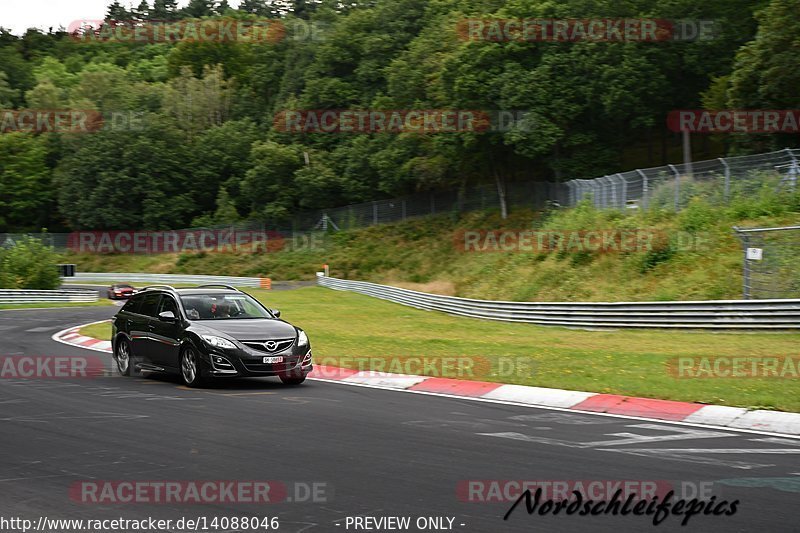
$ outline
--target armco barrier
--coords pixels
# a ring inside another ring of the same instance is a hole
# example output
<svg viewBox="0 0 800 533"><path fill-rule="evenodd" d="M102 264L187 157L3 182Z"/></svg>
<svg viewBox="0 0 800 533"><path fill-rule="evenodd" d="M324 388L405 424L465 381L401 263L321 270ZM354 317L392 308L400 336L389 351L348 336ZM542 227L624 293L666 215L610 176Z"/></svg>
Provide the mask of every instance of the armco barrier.
<svg viewBox="0 0 800 533"><path fill-rule="evenodd" d="M753 329L800 329L800 299L770 300L728 300L706 301L593 303L547 303L480 300L445 296L365 282L336 279L317 273L318 285L337 290L351 291L421 309L439 311L455 315L492 320L575 327L654 328Z"/></svg>
<svg viewBox="0 0 800 533"><path fill-rule="evenodd" d="M155 284L208 284L219 283L242 287L261 287L263 278L251 277L214 276L179 274L120 273L101 273L77 272L74 276L61 279L66 283L77 283L93 281L100 281L109 283L120 282Z"/></svg>
<svg viewBox="0 0 800 533"><path fill-rule="evenodd" d="M0 304L17 304L59 302L93 302L98 301L98 292L91 290L74 289L64 290L39 290L17 289L0 289Z"/></svg>

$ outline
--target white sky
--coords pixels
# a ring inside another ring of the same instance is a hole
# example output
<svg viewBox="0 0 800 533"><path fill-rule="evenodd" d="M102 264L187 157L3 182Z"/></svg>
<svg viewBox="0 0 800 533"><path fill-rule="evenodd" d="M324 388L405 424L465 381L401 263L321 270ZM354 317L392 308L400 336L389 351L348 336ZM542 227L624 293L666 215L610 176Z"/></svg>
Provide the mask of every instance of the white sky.
<svg viewBox="0 0 800 533"><path fill-rule="evenodd" d="M107 7L114 0L0 0L0 26L5 28L18 35L24 33L27 28L32 27L47 31L50 26L56 29L60 26L67 28L73 21L82 20L99 20L104 17ZM120 0L121 4L138 6L141 0ZM229 0L229 4L234 8L238 6L240 0ZM180 6L186 5L189 0L177 0ZM153 0L147 2L152 6Z"/></svg>

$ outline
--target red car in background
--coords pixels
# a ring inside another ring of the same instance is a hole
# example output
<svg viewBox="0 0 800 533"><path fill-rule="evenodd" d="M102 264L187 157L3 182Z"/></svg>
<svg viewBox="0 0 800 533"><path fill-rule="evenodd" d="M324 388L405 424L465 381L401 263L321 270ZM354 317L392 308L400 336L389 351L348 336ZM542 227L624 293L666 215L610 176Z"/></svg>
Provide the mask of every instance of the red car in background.
<svg viewBox="0 0 800 533"><path fill-rule="evenodd" d="M113 300L118 299L127 299L136 293L136 289L132 286L128 284L113 284L108 288L107 293L108 298Z"/></svg>

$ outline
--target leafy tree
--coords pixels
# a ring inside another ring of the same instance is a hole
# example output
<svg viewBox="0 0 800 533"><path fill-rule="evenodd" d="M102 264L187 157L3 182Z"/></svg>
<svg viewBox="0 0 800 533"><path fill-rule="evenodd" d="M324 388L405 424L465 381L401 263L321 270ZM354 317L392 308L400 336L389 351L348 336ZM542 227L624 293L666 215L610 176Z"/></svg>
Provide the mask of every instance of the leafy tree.
<svg viewBox="0 0 800 533"><path fill-rule="evenodd" d="M251 154L252 168L246 172L246 176L242 184L242 194L250 199L252 214L263 218L270 223L278 223L285 222L291 214L297 198L296 192L292 186L293 174L303 166L303 156L301 146L285 146L271 141L254 143Z"/></svg>
<svg viewBox="0 0 800 533"><path fill-rule="evenodd" d="M57 87L51 81L47 80L39 83L32 89L26 92L25 97L28 106L32 108L45 109L59 109L63 108L66 101L65 92Z"/></svg>
<svg viewBox="0 0 800 533"><path fill-rule="evenodd" d="M33 73L33 65L24 59L18 49L16 43L13 45L0 46L0 63L10 89L16 91L15 96L11 97L12 105L19 106L22 102L22 97L26 91L34 87L36 83Z"/></svg>
<svg viewBox="0 0 800 533"><path fill-rule="evenodd" d="M207 67L202 78L196 78L186 66L182 71L181 76L170 81L166 89L164 97L164 111L175 119L180 128L186 131L190 136L205 130L212 126L222 124L228 117L231 99L231 90L228 82L223 75L221 66Z"/></svg>
<svg viewBox="0 0 800 533"><path fill-rule="evenodd" d="M221 225L226 224L232 224L238 222L241 218L236 208L235 203L223 186L219 191L216 201L216 211L212 214L206 214L196 217L191 224L192 227L204 227Z"/></svg>
<svg viewBox="0 0 800 533"><path fill-rule="evenodd" d="M54 192L52 186L52 174L46 163L47 152L44 137L18 132L0 134L0 228L5 228L0 231L7 231L11 229L26 230L40 228L48 223L54 206Z"/></svg>
<svg viewBox="0 0 800 533"><path fill-rule="evenodd" d="M57 266L58 256L52 247L45 245L40 239L26 236L7 249L0 248L0 287L7 288L50 290L58 288L61 283Z"/></svg>
<svg viewBox="0 0 800 533"><path fill-rule="evenodd" d="M797 15L800 5L800 0L771 0L767 6L756 15L759 24L755 39L743 46L736 55L735 63L729 80L728 101L730 107L741 109L797 109L800 105L800 72L797 67L797 53L800 48L800 25ZM759 136L747 135L737 139L746 152L796 145L796 136L777 135Z"/></svg>
<svg viewBox="0 0 800 533"><path fill-rule="evenodd" d="M4 71L0 70L0 108L9 108L13 106L18 94L18 91L12 88L9 83L7 74Z"/></svg>
<svg viewBox="0 0 800 533"><path fill-rule="evenodd" d="M116 65L95 63L88 66L80 73L78 82L71 92L71 99L74 107L80 109L90 108L98 110L108 116L112 113L119 112L129 109L127 102L131 88L131 84L124 70Z"/></svg>
<svg viewBox="0 0 800 533"><path fill-rule="evenodd" d="M200 213L206 213L214 209L215 202L221 189L225 189L231 200L245 213L249 212L250 204L248 198L241 198L240 187L247 171L251 167L250 156L251 147L259 138L255 124L249 119L232 120L216 126L212 126L199 133L192 145L194 156L191 170L193 186L192 188L194 204Z"/></svg>
<svg viewBox="0 0 800 533"><path fill-rule="evenodd" d="M153 230L186 227L191 219L194 207L191 197L192 181L186 169L191 167L191 157L183 136L172 122L151 115L144 120L142 131L106 130L70 139L70 149L57 168L55 174L61 212L70 226L77 229L122 229L139 228Z"/></svg>

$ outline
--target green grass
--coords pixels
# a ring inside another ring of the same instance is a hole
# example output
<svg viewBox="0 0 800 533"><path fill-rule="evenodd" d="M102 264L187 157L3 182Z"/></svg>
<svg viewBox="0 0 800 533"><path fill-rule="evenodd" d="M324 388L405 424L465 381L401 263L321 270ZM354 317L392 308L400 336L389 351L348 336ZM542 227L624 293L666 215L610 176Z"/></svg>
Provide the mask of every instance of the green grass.
<svg viewBox="0 0 800 533"><path fill-rule="evenodd" d="M111 336L111 323L108 321L98 323L89 325L84 327L79 330L79 333L88 337L105 340L110 340Z"/></svg>
<svg viewBox="0 0 800 533"><path fill-rule="evenodd" d="M668 371L668 360L680 356L798 356L800 333L716 333L697 331L589 331L496 322L450 316L435 312L427 312L356 294L312 287L290 291L271 292L254 288L248 291L267 305L281 310L283 318L305 329L311 338L316 363L350 366L354 357L373 357L379 359L413 357L469 357L479 362L485 359L492 363L490 368L476 363L479 375L462 376L469 379L735 406L800 412L800 379L676 379ZM508 375L494 374L500 357L519 358L525 371ZM108 323L85 328L83 334L107 339L110 331Z"/></svg>
<svg viewBox="0 0 800 533"><path fill-rule="evenodd" d="M103 306L113 305L112 302L105 299L101 299L96 302L81 302L77 303L73 302L47 302L23 304L0 304L0 310L42 308L82 307Z"/></svg>

